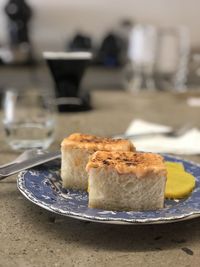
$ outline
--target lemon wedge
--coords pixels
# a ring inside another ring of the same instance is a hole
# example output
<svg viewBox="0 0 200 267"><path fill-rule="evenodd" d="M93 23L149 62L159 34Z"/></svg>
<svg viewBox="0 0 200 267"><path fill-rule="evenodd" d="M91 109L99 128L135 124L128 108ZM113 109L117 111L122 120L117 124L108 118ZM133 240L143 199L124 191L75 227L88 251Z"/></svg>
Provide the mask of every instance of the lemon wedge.
<svg viewBox="0 0 200 267"><path fill-rule="evenodd" d="M168 162L166 162L167 172L167 180L165 190L165 198L176 199L183 198L185 197L191 193L195 186L195 180L194 176L184 170L184 166L180 163Z"/></svg>

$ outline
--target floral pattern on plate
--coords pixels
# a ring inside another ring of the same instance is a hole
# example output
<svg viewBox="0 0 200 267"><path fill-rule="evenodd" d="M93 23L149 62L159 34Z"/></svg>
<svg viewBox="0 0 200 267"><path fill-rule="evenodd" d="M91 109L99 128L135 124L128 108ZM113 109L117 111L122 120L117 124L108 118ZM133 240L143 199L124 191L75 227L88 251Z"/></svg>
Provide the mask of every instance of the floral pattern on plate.
<svg viewBox="0 0 200 267"><path fill-rule="evenodd" d="M180 200L165 200L165 208L154 211L131 211L127 212L123 211L111 211L88 208L88 194L85 192L73 190L66 190L62 188L60 176L60 160L56 160L29 170L21 172L18 177L17 184L18 188L24 196L34 203L52 212L67 216L73 217L84 220L117 224L140 224L163 223L176 221L193 218L193 217L200 216L200 165L180 158L167 155L164 155L165 160L173 162L180 162L183 164L186 171L194 175L196 179L196 185L191 195L184 199Z"/></svg>

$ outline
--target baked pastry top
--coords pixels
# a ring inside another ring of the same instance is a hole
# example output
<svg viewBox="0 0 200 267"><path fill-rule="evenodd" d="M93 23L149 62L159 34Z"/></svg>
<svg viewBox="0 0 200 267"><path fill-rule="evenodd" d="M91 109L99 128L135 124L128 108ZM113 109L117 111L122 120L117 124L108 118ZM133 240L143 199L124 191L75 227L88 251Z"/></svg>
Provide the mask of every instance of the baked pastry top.
<svg viewBox="0 0 200 267"><path fill-rule="evenodd" d="M82 134L78 133L74 133L69 136L62 141L61 146L63 149L68 147L75 148L81 148L91 150L95 150L115 151L135 151L135 148L131 141L122 139L116 139L108 138L98 137L94 135Z"/></svg>
<svg viewBox="0 0 200 267"><path fill-rule="evenodd" d="M87 172L92 168L109 168L114 169L120 174L134 174L138 177L143 177L149 174L157 175L162 176L166 176L167 172L163 157L157 154L150 153L134 152L126 151L128 152L121 151L115 152L97 151L91 156L89 161L86 167Z"/></svg>

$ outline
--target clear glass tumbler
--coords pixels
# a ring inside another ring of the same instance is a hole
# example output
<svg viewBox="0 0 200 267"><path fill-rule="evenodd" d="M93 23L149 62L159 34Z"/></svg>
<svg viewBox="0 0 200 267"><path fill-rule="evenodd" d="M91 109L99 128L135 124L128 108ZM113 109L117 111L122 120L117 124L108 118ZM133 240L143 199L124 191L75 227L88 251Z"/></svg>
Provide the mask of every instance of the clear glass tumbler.
<svg viewBox="0 0 200 267"><path fill-rule="evenodd" d="M35 148L42 149L47 149L53 141L54 139L55 128L56 112L53 95L42 90L36 89L27 88L26 90L18 90L10 89L5 92L3 104L4 114L3 122L5 131L6 139L11 148L15 150L23 150Z"/></svg>
<svg viewBox="0 0 200 267"><path fill-rule="evenodd" d="M155 90L154 72L154 68L156 52L157 38L157 28L152 25L141 25L139 24L134 26L130 32L129 41L128 52L128 56L129 62L127 70L129 74L129 80L127 83L127 89L132 92L136 92L142 89Z"/></svg>
<svg viewBox="0 0 200 267"><path fill-rule="evenodd" d="M186 84L187 80L188 69L188 65L190 53L190 37L189 28L182 26L175 27L162 27L159 29L158 38L157 53L156 57L155 68L156 84L158 89L165 90L170 90L178 92L182 92L187 90Z"/></svg>

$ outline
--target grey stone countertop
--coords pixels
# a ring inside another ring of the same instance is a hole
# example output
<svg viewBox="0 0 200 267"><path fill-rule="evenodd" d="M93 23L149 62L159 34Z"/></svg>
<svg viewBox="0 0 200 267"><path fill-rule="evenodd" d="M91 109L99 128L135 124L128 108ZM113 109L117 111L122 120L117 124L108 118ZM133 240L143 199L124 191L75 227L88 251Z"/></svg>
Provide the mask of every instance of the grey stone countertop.
<svg viewBox="0 0 200 267"><path fill-rule="evenodd" d="M0 182L0 267L7 267L17 266L21 267L60 266L85 266L89 267L100 266L171 266L180 266L184 267L199 266L200 252L200 218L168 224L142 225L115 225L86 222L53 214L31 203L23 197L16 187L16 174ZM140 118L154 122L178 127L187 122L192 122L196 127L200 126L199 108L192 108L186 105L186 94L181 95L165 93L153 93L143 92L137 95L131 95L125 92L99 90L92 93L94 110L87 112L58 114L58 120L56 140L50 149L58 149L62 138L73 132L82 132L108 136L119 133L123 133L133 118ZM0 164L9 161L16 157L16 153L12 152L6 144L1 124L0 139ZM200 156L184 157L200 163Z"/></svg>

